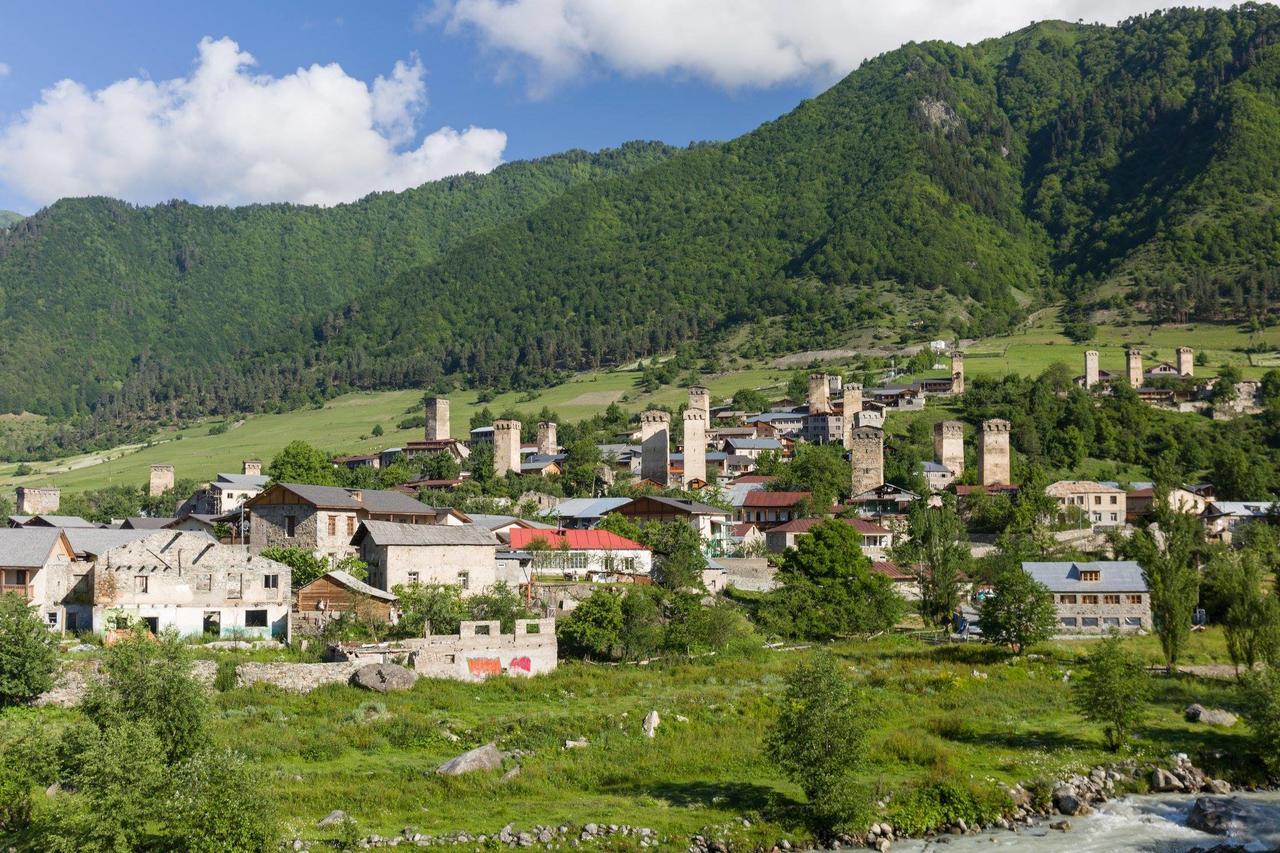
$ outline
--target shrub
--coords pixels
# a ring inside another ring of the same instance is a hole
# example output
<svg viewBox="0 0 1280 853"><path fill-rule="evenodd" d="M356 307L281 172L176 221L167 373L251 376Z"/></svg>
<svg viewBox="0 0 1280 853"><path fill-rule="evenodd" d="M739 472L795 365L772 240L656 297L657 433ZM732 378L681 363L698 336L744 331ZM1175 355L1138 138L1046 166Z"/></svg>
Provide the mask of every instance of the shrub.
<svg viewBox="0 0 1280 853"><path fill-rule="evenodd" d="M12 833L26 828L31 820L33 804L32 791L35 786L50 782L42 773L42 769L53 765L53 752L49 742L37 724L30 724L4 731L0 737L0 833Z"/></svg>
<svg viewBox="0 0 1280 853"><path fill-rule="evenodd" d="M919 835L943 825L963 820L968 824L991 824L1013 805L1007 795L997 789L977 786L952 779L938 779L895 797L885 816L897 831L910 835Z"/></svg>
<svg viewBox="0 0 1280 853"><path fill-rule="evenodd" d="M1141 662L1128 652L1119 637L1113 636L1102 640L1089 656L1087 673L1074 684L1072 696L1085 719L1104 725L1104 739L1108 749L1117 751L1126 744L1132 731L1141 721L1144 714L1145 704L1151 693L1150 679Z"/></svg>
<svg viewBox="0 0 1280 853"><path fill-rule="evenodd" d="M266 785L255 779L246 767L244 759L236 753L204 750L193 756L180 767L168 802L165 849L189 851L262 851L276 849L280 833L276 804Z"/></svg>
<svg viewBox="0 0 1280 853"><path fill-rule="evenodd" d="M557 638L564 646L567 653L588 658L607 658L613 656L619 644L623 621L623 616L620 596L606 589L596 591L573 610L568 617L557 621Z"/></svg>
<svg viewBox="0 0 1280 853"><path fill-rule="evenodd" d="M867 735L873 708L865 695L850 683L848 675L833 657L823 654L801 665L790 675L778 718L768 733L766 744L767 754L805 793L812 822L818 831L830 832L864 823L868 812L869 794L858 778L865 759Z"/></svg>
<svg viewBox="0 0 1280 853"><path fill-rule="evenodd" d="M28 702L53 686L53 675L57 665L56 641L38 615L21 596L15 593L0 594L0 707Z"/></svg>
<svg viewBox="0 0 1280 853"><path fill-rule="evenodd" d="M227 692L234 689L237 685L237 671L239 660L235 657L225 657L218 659L214 682L214 688L220 692Z"/></svg>
<svg viewBox="0 0 1280 853"><path fill-rule="evenodd" d="M1274 778L1280 778L1280 676L1273 670L1269 669L1260 672L1250 673L1244 677L1244 717L1253 731L1254 750L1260 755L1267 772Z"/></svg>

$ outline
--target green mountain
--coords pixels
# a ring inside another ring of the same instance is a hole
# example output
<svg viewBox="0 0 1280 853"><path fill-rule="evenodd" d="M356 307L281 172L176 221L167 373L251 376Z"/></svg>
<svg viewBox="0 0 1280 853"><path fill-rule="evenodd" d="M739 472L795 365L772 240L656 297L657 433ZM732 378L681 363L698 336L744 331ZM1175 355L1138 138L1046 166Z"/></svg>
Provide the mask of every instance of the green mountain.
<svg viewBox="0 0 1280 853"><path fill-rule="evenodd" d="M0 210L0 229L8 228L16 224L26 218L23 214L6 210Z"/></svg>
<svg viewBox="0 0 1280 853"><path fill-rule="evenodd" d="M1280 9L1249 4L1230 10L1174 10L1107 27L1048 22L966 48L938 42L910 44L869 61L830 90L739 139L681 152L638 145L600 156L568 155L327 210L288 206L210 209L181 204L143 210L103 199L60 202L0 237L0 407L66 414L94 410L95 431L122 418L294 405L352 387L416 387L458 382L516 388L551 381L568 370L626 361L755 323L757 352L824 344L858 327L888 324L888 305L909 305L915 333L987 334L1006 328L1037 302L1065 298L1075 320L1127 298L1155 318L1271 321L1280 302Z"/></svg>
<svg viewBox="0 0 1280 853"><path fill-rule="evenodd" d="M302 353L353 297L406 269L430 262L473 234L526 214L576 185L637 170L670 157L674 150L658 143L635 143L595 154L575 151L539 160L505 165L484 176L466 175L430 183L404 192L375 194L355 203L326 208L283 204L207 208L180 202L142 208L107 198L62 199L0 235L0 409L66 415L86 412L115 394L114 409L138 409L131 387L145 387L148 400L166 404L173 398L211 407L203 380L256 352ZM261 400L280 400L279 387L270 382Z"/></svg>

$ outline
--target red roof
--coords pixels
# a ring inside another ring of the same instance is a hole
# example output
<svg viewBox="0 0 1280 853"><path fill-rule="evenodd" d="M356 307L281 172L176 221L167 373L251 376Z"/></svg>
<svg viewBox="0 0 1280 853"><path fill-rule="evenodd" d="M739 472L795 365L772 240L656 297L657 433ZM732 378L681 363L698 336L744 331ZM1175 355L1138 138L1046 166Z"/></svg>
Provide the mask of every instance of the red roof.
<svg viewBox="0 0 1280 853"><path fill-rule="evenodd" d="M732 535L738 537L745 537L756 525L749 522L735 524L732 528Z"/></svg>
<svg viewBox="0 0 1280 853"><path fill-rule="evenodd" d="M892 580L915 580L915 575L908 571L900 568L892 561L872 561L872 569L875 571L885 575Z"/></svg>
<svg viewBox="0 0 1280 853"><path fill-rule="evenodd" d="M514 549L524 549L536 540L541 540L552 549L565 548L572 550L645 550L643 545L626 538L605 530L585 529L553 530L517 528L510 530L510 546Z"/></svg>
<svg viewBox="0 0 1280 853"><path fill-rule="evenodd" d="M767 532L774 533L808 533L815 526L826 519L811 517L794 520L772 528ZM860 518L838 519L855 528L860 534L887 534L891 531Z"/></svg>
<svg viewBox="0 0 1280 853"><path fill-rule="evenodd" d="M737 477L731 482L734 484L749 484L762 483L766 484L775 481L777 476L767 475L745 474Z"/></svg>
<svg viewBox="0 0 1280 853"><path fill-rule="evenodd" d="M804 501L812 498L812 493L807 491L776 491L754 490L745 495L744 506L754 508L783 508L792 507Z"/></svg>

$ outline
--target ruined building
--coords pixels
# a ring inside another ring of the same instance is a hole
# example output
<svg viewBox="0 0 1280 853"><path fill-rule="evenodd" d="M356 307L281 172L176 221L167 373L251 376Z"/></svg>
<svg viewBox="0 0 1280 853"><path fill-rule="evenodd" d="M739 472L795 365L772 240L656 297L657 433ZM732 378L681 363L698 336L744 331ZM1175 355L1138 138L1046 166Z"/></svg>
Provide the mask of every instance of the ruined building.
<svg viewBox="0 0 1280 853"><path fill-rule="evenodd" d="M175 480L175 470L173 465L167 464L152 464L150 468L148 491L149 497L157 497L174 488Z"/></svg>

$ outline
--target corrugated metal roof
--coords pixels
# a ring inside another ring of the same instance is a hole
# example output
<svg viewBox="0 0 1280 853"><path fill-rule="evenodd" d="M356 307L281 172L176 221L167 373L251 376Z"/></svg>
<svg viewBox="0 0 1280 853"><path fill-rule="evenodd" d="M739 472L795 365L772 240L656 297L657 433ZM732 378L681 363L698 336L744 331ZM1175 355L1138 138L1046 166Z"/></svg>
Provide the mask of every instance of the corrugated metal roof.
<svg viewBox="0 0 1280 853"><path fill-rule="evenodd" d="M13 528L0 529L0 566L18 568L40 568L46 563L57 541L62 533L59 529L47 527Z"/></svg>
<svg viewBox="0 0 1280 853"><path fill-rule="evenodd" d="M828 519L813 517L794 520L771 528L766 533L807 533L816 525ZM882 535L890 533L890 531L878 525L860 518L836 519L842 521L852 527L858 532L862 534Z"/></svg>
<svg viewBox="0 0 1280 853"><path fill-rule="evenodd" d="M154 532L150 530L104 529L73 528L64 530L74 553L78 556L94 556L104 553L112 548L146 537Z"/></svg>
<svg viewBox="0 0 1280 853"><path fill-rule="evenodd" d="M586 498L570 499L562 502L550 510L550 515L563 518L600 518L630 502L631 498L617 497L607 497L605 498Z"/></svg>
<svg viewBox="0 0 1280 853"><path fill-rule="evenodd" d="M572 550L646 550L643 545L609 531L596 529L552 531L515 528L509 534L511 547L517 549L526 549L532 542L540 540L546 543L552 549L566 547Z"/></svg>
<svg viewBox="0 0 1280 853"><path fill-rule="evenodd" d="M745 495L742 506L756 508L787 508L812 498L812 493L807 491L768 491L760 489L748 491Z"/></svg>
<svg viewBox="0 0 1280 853"><path fill-rule="evenodd" d="M1052 592L1100 593L1105 592L1146 592L1148 588L1140 564L1135 561L1102 561L1092 562L1053 561L1049 562L1022 562L1022 569ZM1100 581L1081 581L1081 571L1093 570L1100 572Z"/></svg>
<svg viewBox="0 0 1280 853"><path fill-rule="evenodd" d="M324 577L328 577L356 592L386 601L394 602L398 601L398 597L391 593L372 586L356 578L344 570L332 570L325 573Z"/></svg>
<svg viewBox="0 0 1280 853"><path fill-rule="evenodd" d="M496 546L499 542L489 529L474 524L454 525L435 524L431 525L407 524L373 520L367 520L361 523L364 534L357 534L357 539L367 537L378 546L474 546L487 545Z"/></svg>

